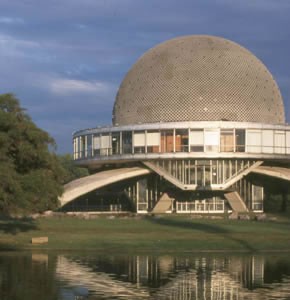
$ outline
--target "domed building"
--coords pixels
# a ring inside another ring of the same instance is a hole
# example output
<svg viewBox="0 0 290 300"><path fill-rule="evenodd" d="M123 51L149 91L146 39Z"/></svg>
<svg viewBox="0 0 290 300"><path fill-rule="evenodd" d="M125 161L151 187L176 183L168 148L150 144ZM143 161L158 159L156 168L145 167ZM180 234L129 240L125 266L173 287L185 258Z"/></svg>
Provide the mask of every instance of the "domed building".
<svg viewBox="0 0 290 300"><path fill-rule="evenodd" d="M213 213L229 211L245 212L250 211L263 212L263 206L265 182L260 174L289 181L290 175L286 166L290 157L290 127L285 124L285 116L283 102L279 89L272 75L261 61L245 48L231 41L219 37L200 35L179 37L162 43L147 51L131 68L120 85L113 108L112 126L81 130L74 133L73 139L74 149L74 159L77 165L88 167L94 174L73 184L68 185L61 204L66 204L87 192L98 194L98 191L122 194L132 204L130 208L140 213L170 213ZM106 207L111 210L124 210L126 205L112 200Z"/></svg>

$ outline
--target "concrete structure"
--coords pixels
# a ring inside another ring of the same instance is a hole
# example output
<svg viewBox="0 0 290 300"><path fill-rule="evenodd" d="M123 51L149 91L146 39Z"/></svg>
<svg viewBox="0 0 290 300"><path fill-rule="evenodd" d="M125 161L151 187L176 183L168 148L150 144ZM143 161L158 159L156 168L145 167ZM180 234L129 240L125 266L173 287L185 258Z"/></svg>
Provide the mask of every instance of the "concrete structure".
<svg viewBox="0 0 290 300"><path fill-rule="evenodd" d="M150 173L150 170L138 167L132 167L130 168L124 168L108 170L97 173L93 175L84 177L73 181L69 183L64 186L65 192L60 199L61 204L62 206L77 198L82 195L90 192L100 188L104 186L112 184L112 183L138 176L146 175Z"/></svg>
<svg viewBox="0 0 290 300"><path fill-rule="evenodd" d="M289 180L289 173L286 165L290 158L290 127L285 122L283 102L279 89L271 74L259 59L246 49L235 43L218 37L208 36L184 36L167 41L149 50L136 62L125 77L119 88L113 110L113 125L83 130L75 132L73 139L75 163L87 167L96 173L94 187L104 186L96 181L102 180L102 170L136 167L148 170L147 174L138 174L135 179L118 178L123 182L122 189L126 196L134 205L137 212L157 212L199 213L222 212L229 209L243 212L252 211L263 212L264 181L252 175L258 173ZM105 183L110 184L117 181L113 178ZM73 200L73 197L68 197L63 203ZM116 186L110 185L109 190L116 190ZM91 187L81 192L90 191ZM283 168L283 172L276 168Z"/></svg>

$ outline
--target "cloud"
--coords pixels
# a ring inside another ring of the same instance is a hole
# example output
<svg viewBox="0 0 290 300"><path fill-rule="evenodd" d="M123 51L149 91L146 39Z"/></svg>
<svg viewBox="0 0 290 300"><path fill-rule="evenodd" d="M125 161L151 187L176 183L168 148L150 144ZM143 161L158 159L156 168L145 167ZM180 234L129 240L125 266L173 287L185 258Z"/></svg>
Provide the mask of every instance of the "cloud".
<svg viewBox="0 0 290 300"><path fill-rule="evenodd" d="M11 25L18 24L23 24L24 22L25 21L21 18L14 17L10 17L0 16L0 24L7 24Z"/></svg>
<svg viewBox="0 0 290 300"><path fill-rule="evenodd" d="M88 26L84 24L75 24L75 27L78 29L83 30L88 28Z"/></svg>
<svg viewBox="0 0 290 300"><path fill-rule="evenodd" d="M99 81L89 81L70 79L54 79L50 84L51 91L56 94L67 95L79 93L83 94L100 93L102 94L108 92L110 89L110 85L107 83Z"/></svg>
<svg viewBox="0 0 290 300"><path fill-rule="evenodd" d="M0 47L1 55L7 57L31 57L31 50L35 51L35 50L40 48L40 44L36 42L31 40L19 39L9 35L1 34L0 32Z"/></svg>
<svg viewBox="0 0 290 300"><path fill-rule="evenodd" d="M15 38L9 35L1 34L0 32L0 41L2 45L3 46L28 47L32 48L39 47L39 43L38 43L34 41L22 39Z"/></svg>
<svg viewBox="0 0 290 300"><path fill-rule="evenodd" d="M75 130L110 123L112 107L118 87L126 73L142 54L159 43L176 36L191 34L205 34L221 36L239 43L252 52L265 63L278 82L284 97L286 110L290 119L289 69L285 61L290 51L289 26L290 0L221 0L217 1L207 0L163 0L159 1L153 0L142 1L130 0L50 0L0 0L0 67L1 91L15 93L37 124L44 127L56 138L61 150L71 151L71 132Z"/></svg>

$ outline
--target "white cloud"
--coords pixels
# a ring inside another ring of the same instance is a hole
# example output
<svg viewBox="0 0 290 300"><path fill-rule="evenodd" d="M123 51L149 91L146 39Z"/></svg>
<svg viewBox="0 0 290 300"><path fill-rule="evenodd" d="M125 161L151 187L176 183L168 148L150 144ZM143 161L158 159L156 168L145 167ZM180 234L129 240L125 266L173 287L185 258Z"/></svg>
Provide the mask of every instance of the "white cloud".
<svg viewBox="0 0 290 300"><path fill-rule="evenodd" d="M24 20L20 18L10 17L1 16L0 19L0 23L5 24L23 24L24 22Z"/></svg>
<svg viewBox="0 0 290 300"><path fill-rule="evenodd" d="M88 28L88 26L84 24L75 24L75 27L78 29L83 30Z"/></svg>
<svg viewBox="0 0 290 300"><path fill-rule="evenodd" d="M0 32L0 51L2 56L11 57L31 57L31 50L40 49L40 44L34 41L30 40L21 39L15 38L11 36L2 34Z"/></svg>
<svg viewBox="0 0 290 300"><path fill-rule="evenodd" d="M71 79L55 79L51 81L50 86L52 92L56 94L66 95L77 94L81 93L82 94L92 94L90 93L102 94L107 93L111 88L110 84L105 82L97 81L87 81Z"/></svg>

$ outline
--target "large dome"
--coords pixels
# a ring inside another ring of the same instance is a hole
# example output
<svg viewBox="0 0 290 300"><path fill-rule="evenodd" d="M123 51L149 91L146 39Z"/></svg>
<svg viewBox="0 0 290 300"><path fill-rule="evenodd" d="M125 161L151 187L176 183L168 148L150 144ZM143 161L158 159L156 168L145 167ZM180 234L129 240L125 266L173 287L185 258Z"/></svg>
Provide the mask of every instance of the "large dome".
<svg viewBox="0 0 290 300"><path fill-rule="evenodd" d="M271 74L259 59L246 49L235 43L219 37L194 35L175 38L160 44L146 52L133 66L125 77L119 89L113 109L113 125L120 125L160 122L195 121L218 121L222 120L248 122L275 123L285 123L283 103L279 89Z"/></svg>

